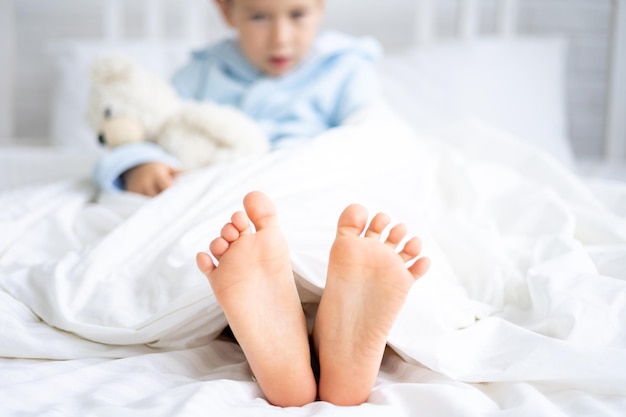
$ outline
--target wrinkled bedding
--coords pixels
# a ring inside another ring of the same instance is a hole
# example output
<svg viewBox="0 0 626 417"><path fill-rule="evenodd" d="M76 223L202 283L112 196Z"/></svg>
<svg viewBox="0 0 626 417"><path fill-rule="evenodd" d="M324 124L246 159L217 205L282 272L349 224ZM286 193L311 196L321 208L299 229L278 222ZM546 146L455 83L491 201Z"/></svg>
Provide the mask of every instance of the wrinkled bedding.
<svg viewBox="0 0 626 417"><path fill-rule="evenodd" d="M75 416L313 415L544 416L623 416L626 406L626 221L616 202L626 201L626 185L598 191L546 154L501 131L474 120L464 121L432 138L415 132L390 112L366 123L334 129L300 147L183 174L173 187L152 200L127 193L99 195L86 177L15 188L0 194L0 415ZM369 402L358 407L336 407L320 401L297 409L281 409L267 404L236 344L217 337L226 323L207 282L194 265L195 253L206 248L249 190L264 190L274 201L291 250L292 264L304 303L315 303L323 291L327 258L339 213L349 203L360 202L373 213L384 210L424 240L424 253L432 258L432 270L415 284L388 340L389 346Z"/></svg>

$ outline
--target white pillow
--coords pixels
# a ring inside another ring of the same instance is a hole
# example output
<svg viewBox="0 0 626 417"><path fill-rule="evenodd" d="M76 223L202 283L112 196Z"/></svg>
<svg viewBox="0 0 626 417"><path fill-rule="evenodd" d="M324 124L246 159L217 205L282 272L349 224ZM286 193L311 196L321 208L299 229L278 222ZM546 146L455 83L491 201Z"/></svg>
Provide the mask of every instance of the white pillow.
<svg viewBox="0 0 626 417"><path fill-rule="evenodd" d="M565 90L566 42L560 38L524 38L498 39L483 38L466 43L459 42L429 46L390 55L383 60L380 69L386 94L391 105L418 129L430 133L443 129L460 120L469 117L481 119L545 150L569 167L574 168L574 155L567 135Z"/></svg>
<svg viewBox="0 0 626 417"><path fill-rule="evenodd" d="M127 55L147 69L167 79L189 59L189 52L200 45L191 42L179 41L156 42L152 41L125 41L121 43L87 40L71 40L51 45L50 50L53 56L56 71L51 114L51 139L53 145L88 150L95 150L99 148L96 134L87 123L85 117L90 86L90 70L92 62L99 56L113 53Z"/></svg>

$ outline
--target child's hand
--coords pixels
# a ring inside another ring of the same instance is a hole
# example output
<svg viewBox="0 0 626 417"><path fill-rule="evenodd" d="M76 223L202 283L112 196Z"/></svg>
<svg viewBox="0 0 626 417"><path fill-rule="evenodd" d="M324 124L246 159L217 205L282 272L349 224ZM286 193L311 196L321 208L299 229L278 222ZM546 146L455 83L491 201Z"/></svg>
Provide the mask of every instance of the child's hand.
<svg viewBox="0 0 626 417"><path fill-rule="evenodd" d="M163 163L156 162L142 164L127 171L123 175L123 179L125 183L126 190L148 196L155 196L173 184L175 177L181 172Z"/></svg>

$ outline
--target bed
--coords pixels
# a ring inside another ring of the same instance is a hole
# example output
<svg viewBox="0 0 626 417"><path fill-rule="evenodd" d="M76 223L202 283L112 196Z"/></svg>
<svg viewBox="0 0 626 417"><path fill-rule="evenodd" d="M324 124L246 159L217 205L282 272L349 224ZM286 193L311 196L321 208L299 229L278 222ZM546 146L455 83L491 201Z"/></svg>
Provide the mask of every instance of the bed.
<svg viewBox="0 0 626 417"><path fill-rule="evenodd" d="M102 152L81 116L88 82L85 70L96 55L112 51L127 53L166 77L200 39L217 38L227 33L207 7L206 16L193 12L196 2L183 1L184 39L164 40L168 1L145 1L145 39L127 39L123 34L124 1L101 3L105 39L67 40L50 45L57 62L49 136L38 139L13 138L16 131L12 65L3 65L2 136L6 138L0 152L0 410L2 416L252 416L350 416L354 415L503 416L622 416L626 410L626 183L622 177L625 144L624 113L624 1L611 2L614 25L603 159L585 166L574 154L567 130L563 73L568 39L562 36L523 36L516 29L522 2L507 0L492 2L398 1L394 22L399 30L376 33L390 50L379 67L387 99L368 120L334 129L301 147L185 173L173 188L152 199L126 193L99 194L90 180L91 168ZM347 203L361 202L373 213L382 209L424 239L424 251L432 260L432 270L415 284L391 333L379 375L368 402L356 407L337 407L323 401L285 410L266 402L237 344L219 336L226 322L205 278L196 269L194 260L252 189L263 190L274 199L291 251L293 270L304 303L315 304L323 291L326 261L338 214ZM328 2L328 25L356 33L376 31L381 1ZM19 15L13 1L2 3L3 56L9 64ZM436 28L442 20L451 24L456 39L438 40ZM493 18L488 36L480 31L484 11ZM345 18L357 6L364 19ZM206 34L201 18L213 22Z"/></svg>

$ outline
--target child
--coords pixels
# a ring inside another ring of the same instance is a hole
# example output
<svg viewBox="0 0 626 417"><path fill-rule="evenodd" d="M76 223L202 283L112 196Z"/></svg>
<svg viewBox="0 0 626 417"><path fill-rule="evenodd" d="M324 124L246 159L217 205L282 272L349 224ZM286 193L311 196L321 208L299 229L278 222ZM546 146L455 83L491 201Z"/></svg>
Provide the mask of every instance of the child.
<svg viewBox="0 0 626 417"><path fill-rule="evenodd" d="M206 276L263 392L271 403L280 406L299 406L319 399L340 405L359 404L367 400L380 366L388 334L411 286L428 268L428 258L420 258L408 268L404 264L420 255L420 243L416 237L400 245L407 232L403 225L395 225L383 242L380 235L390 222L385 214L377 214L366 228L368 216L363 207L355 205L347 207L339 219L336 239L330 253L327 282L316 317L312 337L314 359L319 359L319 386L313 371L307 325L295 284L287 244L279 228L273 203L261 192L252 192L244 198L245 212L236 212L209 248L219 263L216 267L208 253L197 254L197 266ZM372 64L379 55L378 44L337 34L316 35L323 14L324 0L216 0L226 20L238 33L238 39L225 41L193 55L191 62L174 76L174 84L183 97L234 105L255 118L265 130L275 149L311 138L329 128L341 125L378 96L378 88ZM110 154L100 163L96 172L100 186L106 189L121 188L148 195L156 195L172 183L177 172L176 161L148 143ZM249 221L256 227L254 233L250 230Z"/></svg>
<svg viewBox="0 0 626 417"><path fill-rule="evenodd" d="M381 54L380 45L371 39L357 39L335 32L317 33L323 16L324 0L215 0L228 24L236 30L238 38L223 41L193 54L190 62L173 77L174 87L183 98L197 100L210 100L242 110L258 122L267 135L274 149L287 146L311 138L328 129L343 124L357 112L379 97L378 81L375 74L374 63ZM179 164L175 159L153 144L143 143L120 147L104 156L94 171L95 180L102 190L126 190L153 196L170 186L178 173Z"/></svg>
<svg viewBox="0 0 626 417"><path fill-rule="evenodd" d="M211 242L210 250L220 263L216 266L208 254L198 253L197 266L208 278L214 292L262 390L272 404L280 406L300 406L319 399L338 405L356 405L366 401L375 381L386 345L386 339L413 283L426 272L429 266L429 258L418 258L408 269L404 264L420 255L421 245L416 236L400 246L408 231L402 223L392 227L383 242L381 236L391 220L384 214L378 213L365 228L369 213L360 205L349 205L340 216L328 264L326 284L318 309L312 334L313 352L319 363L319 386L312 371L307 324L295 284L286 241L279 228L274 204L261 192L251 192L243 199L245 212L236 212L222 229L221 236ZM250 230L250 220L255 228L255 233Z"/></svg>

